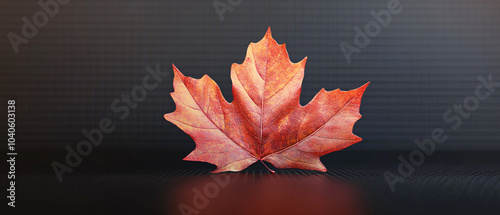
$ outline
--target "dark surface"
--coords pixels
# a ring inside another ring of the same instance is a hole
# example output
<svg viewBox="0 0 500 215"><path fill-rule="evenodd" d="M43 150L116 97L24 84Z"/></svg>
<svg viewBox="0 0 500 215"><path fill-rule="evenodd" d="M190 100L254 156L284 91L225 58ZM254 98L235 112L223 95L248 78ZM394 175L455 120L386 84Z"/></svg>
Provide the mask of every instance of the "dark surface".
<svg viewBox="0 0 500 215"><path fill-rule="evenodd" d="M398 185L395 192L390 191L382 175L388 168L369 168L357 165L321 173L299 170L280 171L273 175L265 170L249 170L229 175L239 180L225 188L220 188L219 195L210 200L209 205L200 211L200 214L245 214L243 213L233 213L227 208L252 205L262 207L250 209L261 214L289 214L287 207L296 208L298 203L312 211L337 206L331 214L497 214L500 209L500 185L499 168L493 169L472 167L468 168L452 166L427 166L418 170L404 183ZM69 177L61 184L57 183L53 175L24 173L19 176L18 209L19 214L181 214L178 205L184 203L193 207L192 199L195 195L192 189L196 188L202 190L211 180L207 179L208 170L125 169L105 170L80 171ZM296 182L299 186L291 186L279 189L270 188L261 193L262 197L251 195L250 191L280 180ZM302 197L318 196L322 193L318 186L326 189L333 186L327 196L331 198L311 202ZM346 194L358 196L349 200L362 203L339 205L335 197L345 201ZM280 199L286 197L293 203L286 207L276 207L281 203ZM286 196L298 189L302 190L300 195ZM322 184L317 184L313 177L323 177ZM277 198L265 200L265 196L273 196ZM352 211L363 211L363 213L356 213ZM350 213L343 213L347 208Z"/></svg>
<svg viewBox="0 0 500 215"><path fill-rule="evenodd" d="M227 187L218 187L219 191L215 197L209 199L208 206L198 211L202 214L310 214L301 212L300 208L316 214L489 214L498 214L500 207L500 166L496 165L499 158L496 154L484 152L454 153L438 153L429 158L401 183L395 185L396 190L392 193L384 177L386 171L398 174L398 163L385 161L396 160L399 154L406 155L406 152L380 153L337 152L321 158L330 171L323 173L301 170L277 170L277 174L270 174L260 162L239 173L209 174L215 167L209 164L166 159L149 166L131 162L127 163L127 159L114 157L124 165L106 165L106 162L84 164L72 173L65 175L63 183L59 183L54 173L47 169L19 170L17 181L17 206L15 214L181 214L179 204L185 204L194 208L192 200L196 195L192 189L203 190L206 185L215 181L210 175L217 177L231 177ZM366 159L353 159L355 154ZM156 157L154 153L148 152L149 156Z"/></svg>

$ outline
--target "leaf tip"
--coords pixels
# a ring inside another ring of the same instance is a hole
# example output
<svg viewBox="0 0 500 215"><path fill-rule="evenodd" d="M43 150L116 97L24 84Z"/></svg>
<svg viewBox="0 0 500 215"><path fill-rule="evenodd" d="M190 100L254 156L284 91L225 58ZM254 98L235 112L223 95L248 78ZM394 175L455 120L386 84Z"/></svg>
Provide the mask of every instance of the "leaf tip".
<svg viewBox="0 0 500 215"><path fill-rule="evenodd" d="M317 163L318 162L316 166L318 168L313 169L320 172L327 172L327 168L321 163L322 162L318 160L320 159L318 159Z"/></svg>
<svg viewBox="0 0 500 215"><path fill-rule="evenodd" d="M191 152L191 153L187 155L187 156L182 159L185 161L200 161L194 158L193 157L193 152Z"/></svg>
<svg viewBox="0 0 500 215"><path fill-rule="evenodd" d="M175 73L175 71L178 71L177 67L173 64L175 63L172 63L172 67Z"/></svg>
<svg viewBox="0 0 500 215"><path fill-rule="evenodd" d="M355 90L357 90L363 92L364 92L370 83L371 82L368 82L366 83L360 87Z"/></svg>
<svg viewBox="0 0 500 215"><path fill-rule="evenodd" d="M306 57L303 58L300 63L303 63L301 64L305 65L308 59L307 55Z"/></svg>
<svg viewBox="0 0 500 215"><path fill-rule="evenodd" d="M172 63L174 74L174 79L178 76L182 78L184 76L177 67L173 64Z"/></svg>
<svg viewBox="0 0 500 215"><path fill-rule="evenodd" d="M172 113L167 113L169 114L164 114L164 119L168 121L171 121L169 119L170 117L168 116Z"/></svg>

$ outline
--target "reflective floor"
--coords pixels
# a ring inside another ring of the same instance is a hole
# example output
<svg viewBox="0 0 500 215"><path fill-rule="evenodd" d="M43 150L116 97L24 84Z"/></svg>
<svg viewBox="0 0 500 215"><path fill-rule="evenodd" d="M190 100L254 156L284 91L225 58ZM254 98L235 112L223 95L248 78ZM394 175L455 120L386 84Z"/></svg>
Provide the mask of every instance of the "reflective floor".
<svg viewBox="0 0 500 215"><path fill-rule="evenodd" d="M263 169L251 169L238 173L210 174L208 169L147 169L79 170L66 177L63 183L59 183L53 174L30 172L19 173L16 197L16 211L20 214L156 214L162 215L173 214L205 214L210 215L245 214L401 214L500 214L500 168L494 167L427 165L416 170L403 181L395 184L395 192L391 190L383 174L388 170L398 175L397 166L392 165L384 168L365 165L357 165L334 169L326 173L300 170L280 170L274 175Z"/></svg>

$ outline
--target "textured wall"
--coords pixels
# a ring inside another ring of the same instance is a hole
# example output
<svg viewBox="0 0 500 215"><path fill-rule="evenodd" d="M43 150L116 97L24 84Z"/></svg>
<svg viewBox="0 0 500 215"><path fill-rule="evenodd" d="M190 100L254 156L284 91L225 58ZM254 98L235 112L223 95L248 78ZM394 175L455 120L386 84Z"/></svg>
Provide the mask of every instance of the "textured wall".
<svg viewBox="0 0 500 215"><path fill-rule="evenodd" d="M2 104L12 97L17 102L18 142L25 149L63 150L66 145L75 145L85 137L81 131L96 128L100 120L106 117L112 119L116 126L115 132L105 135L101 147L105 149L129 149L180 150L186 154L194 147L194 143L187 134L163 119L163 114L174 111L175 106L169 94L172 90L172 62L186 75L197 78L206 73L218 83L228 101L232 100L229 71L231 64L243 62L248 44L260 40L271 25L274 38L280 43L286 43L291 60L296 62L308 55L301 101L304 106L321 89L353 89L371 80L360 109L363 117L355 126L354 133L365 139L347 150L410 150L415 148L414 138L429 138L434 128L444 128L450 138L436 150L500 150L500 87L478 106L456 131L449 129L454 123L443 122L443 113L455 103L461 103L469 96L473 96L481 74L486 79L490 73L494 81L500 82L499 3L495 1L427 0L401 1L401 11L391 16L391 21L358 53L352 55L348 64L338 44L344 42L354 46L355 26L362 28L374 19L369 11L387 9L388 0L325 1L256 1L244 0L231 11L225 12L221 21L211 1L116 1L73 0L59 7L59 11L25 44L20 44L17 55L7 36L11 32L22 36L23 17L32 18L41 8L35 0L2 2L0 6L0 69L2 76L0 83ZM147 97L122 121L110 108L111 103L137 86L148 73L145 67L149 65L154 68L158 63L162 72L170 73L159 86L148 92Z"/></svg>

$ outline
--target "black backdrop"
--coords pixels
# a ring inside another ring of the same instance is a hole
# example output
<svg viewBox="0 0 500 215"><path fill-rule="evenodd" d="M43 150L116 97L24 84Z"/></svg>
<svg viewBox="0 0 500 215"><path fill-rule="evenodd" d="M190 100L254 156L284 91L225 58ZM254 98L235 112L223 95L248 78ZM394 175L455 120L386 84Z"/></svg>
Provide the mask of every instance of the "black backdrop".
<svg viewBox="0 0 500 215"><path fill-rule="evenodd" d="M194 142L178 128L163 119L163 115L176 109L169 94L172 90L172 62L186 75L197 78L206 73L218 83L228 101L232 100L229 71L231 64L243 62L248 44L260 40L270 25L277 43L286 43L291 60L296 62L308 56L300 103L304 105L322 88L349 90L371 81L361 107L362 119L356 123L354 133L365 139L346 150L363 151L412 150L414 138L427 138L435 127L450 128L451 124L443 121L443 113L455 103L462 103L465 98L474 94L478 76L492 74L493 80L500 80L499 68L500 60L498 3L491 1L401 1L402 11L391 17L391 21L360 53L351 55L351 64L347 63L339 46L342 41L353 45L354 26L363 26L372 19L370 12L385 9L387 1L245 1L223 14L224 20L220 20L212 3L207 1L72 1L59 7L59 11L28 43L19 45L19 53L15 53L7 37L1 40L2 101L12 98L17 100L19 145L24 150L51 151L64 150L65 145L75 145L84 138L80 130L97 128L100 118L118 119L109 107L113 101L128 93L148 74L145 67L160 65L160 72L171 73L158 87L148 93L147 98L131 111L127 119L116 122L116 130L104 138L103 143L96 151L150 150L161 151L167 156L173 150L186 155L194 146ZM457 131L449 133L450 139L436 150L500 150L500 127L498 109L500 98L496 91L478 107ZM21 35L22 17L32 17L40 8L36 1L8 1L1 5L2 36L11 32ZM31 158L41 164L59 157L45 157Z"/></svg>
<svg viewBox="0 0 500 215"><path fill-rule="evenodd" d="M0 40L1 102L6 106L7 99L15 99L17 111L17 144L19 156L19 171L27 170L53 172L50 164L54 161L63 162L68 144L73 147L85 137L81 130L97 128L101 118L111 118L116 124L115 132L104 135L102 144L75 169L88 167L117 168L133 166L171 168L189 164L180 160L196 147L191 138L174 125L164 120L163 115L175 110L175 105L169 94L172 90L172 62L186 75L197 78L207 74L217 82L227 100L232 101L230 75L230 64L243 62L248 43L260 41L270 25L274 38L280 43L286 43L291 60L296 62L308 56L300 102L305 106L321 88L350 90L372 81L362 100L361 110L362 118L355 124L354 133L364 140L343 151L325 156L324 160L340 163L363 163L398 162L397 155L417 148L413 142L417 138L429 138L434 128L444 128L450 139L435 148L437 152L430 160L462 164L467 163L498 164L498 160L493 160L500 149L500 88L478 106L456 131L450 130L451 123L443 122L443 113L457 103L474 94L480 76L492 75L494 81L500 81L499 3L495 1L440 0L401 0L402 12L393 15L389 24L380 31L361 52L351 56L351 63L347 62L339 46L342 41L354 45L355 25L363 28L365 24L374 19L369 11L386 9L388 0L320 1L255 1L245 0L224 13L222 22L211 0L173 1L118 1L72 0L60 8L27 44L20 44L17 54L8 38L9 31L22 36L23 17L31 18L41 9L36 0L0 2ZM157 88L148 92L146 99L123 120L110 109L110 104L137 86L148 73L145 67L157 65L163 73L170 73ZM214 167L208 164L202 167L208 169ZM6 121L5 114L1 114L2 121Z"/></svg>

